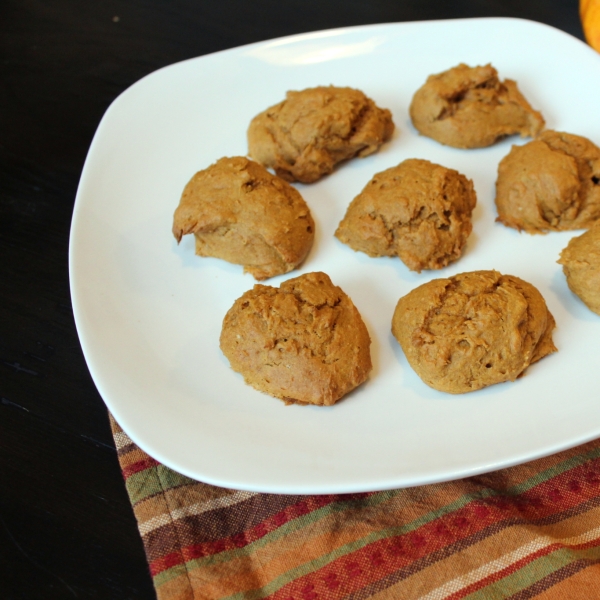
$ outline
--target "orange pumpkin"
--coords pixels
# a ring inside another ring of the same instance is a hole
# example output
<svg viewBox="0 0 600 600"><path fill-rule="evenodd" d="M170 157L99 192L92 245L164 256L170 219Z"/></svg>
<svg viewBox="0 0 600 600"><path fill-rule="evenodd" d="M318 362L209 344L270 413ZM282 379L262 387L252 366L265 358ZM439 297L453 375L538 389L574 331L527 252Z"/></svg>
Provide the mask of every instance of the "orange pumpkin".
<svg viewBox="0 0 600 600"><path fill-rule="evenodd" d="M585 36L588 43L595 49L600 52L600 0L580 0L580 15Z"/></svg>

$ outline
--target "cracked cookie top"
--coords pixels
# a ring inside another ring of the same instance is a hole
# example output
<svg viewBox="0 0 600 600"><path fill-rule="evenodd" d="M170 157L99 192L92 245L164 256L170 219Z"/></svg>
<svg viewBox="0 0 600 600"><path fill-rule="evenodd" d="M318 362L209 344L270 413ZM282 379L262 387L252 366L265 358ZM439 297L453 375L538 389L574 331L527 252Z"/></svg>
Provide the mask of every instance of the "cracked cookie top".
<svg viewBox="0 0 600 600"><path fill-rule="evenodd" d="M244 265L244 271L252 274L258 281L291 271L303 261L312 245L314 237L314 223L308 206L298 191L285 181L271 174L259 164L244 157L221 158L206 169L195 174L186 186L174 215L172 231L178 243L185 234L193 233L195 237L196 255L220 258L232 263Z"/></svg>
<svg viewBox="0 0 600 600"><path fill-rule="evenodd" d="M440 391L452 393L466 393L497 383L514 380L523 373L528 366L556 350L552 340L552 332L556 324L540 292L532 285L515 276L503 275L496 271L474 271L460 274L450 278L433 280L416 288L400 299L393 314L392 333L401 346L410 365L427 385Z"/></svg>
<svg viewBox="0 0 600 600"><path fill-rule="evenodd" d="M509 135L534 136L543 128L545 123L541 113L533 109L512 80L499 81L497 70L491 65L472 67L462 63L457 66L441 73L429 76L425 84L415 93L410 106L410 115L415 128L424 135L432 138L443 144L459 148L477 148L489 146L501 138Z"/></svg>
<svg viewBox="0 0 600 600"><path fill-rule="evenodd" d="M439 269L458 259L472 229L471 215L476 203L476 195L471 181L457 171L420 159L408 159L396 166L375 175L362 191L351 203L335 234L338 239L355 250L364 252L370 256L397 256L412 270L419 272L423 269Z"/></svg>
<svg viewBox="0 0 600 600"><path fill-rule="evenodd" d="M323 272L312 272L286 281L278 288L258 284L238 298L224 318L220 340L221 348L234 370L242 374L247 384L289 403L332 405L353 389L365 381L372 367L370 356L370 337L359 313L348 296Z"/></svg>
<svg viewBox="0 0 600 600"><path fill-rule="evenodd" d="M522 146L513 146L508 155L499 163L495 202L498 212L497 220L507 226L530 233L540 233L588 228L600 218L600 149L587 138L569 133L546 130L534 140Z"/></svg>
<svg viewBox="0 0 600 600"><path fill-rule="evenodd" d="M394 126L390 111L379 107L361 91L346 87L324 86L287 92L285 100L269 108L252 119L248 131L249 155L267 168L273 168L279 176L289 181L312 182L333 171L335 164L356 156L363 157L373 153L392 136Z"/></svg>

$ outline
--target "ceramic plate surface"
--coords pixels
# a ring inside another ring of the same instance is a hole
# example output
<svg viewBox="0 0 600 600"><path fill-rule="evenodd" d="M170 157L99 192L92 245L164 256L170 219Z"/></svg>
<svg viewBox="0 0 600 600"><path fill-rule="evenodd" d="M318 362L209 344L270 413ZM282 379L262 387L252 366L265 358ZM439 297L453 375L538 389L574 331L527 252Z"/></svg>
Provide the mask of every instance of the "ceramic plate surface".
<svg viewBox="0 0 600 600"><path fill-rule="evenodd" d="M73 217L70 247L71 290L78 333L91 374L107 406L133 441L162 463L195 479L230 488L281 493L335 493L388 489L459 478L516 464L600 437L600 319L571 294L556 259L574 233L520 234L495 222L494 187L498 163L520 139L512 137L484 150L456 150L418 135L408 116L409 101L428 76L464 62L471 65L494 64L502 78L514 79L533 106L543 112L549 128L581 134L600 144L600 56L581 42L553 28L529 21L495 18L376 25L306 34L250 45L178 63L150 74L117 97L100 123L83 170ZM371 333L374 369L368 381L334 407L289 406L246 385L219 350L220 323L235 299L256 283L240 266L194 255L193 235L177 245L171 233L172 217L183 188L192 175L224 156L246 155L246 129L253 116L283 99L286 91L329 84L359 88L392 113L397 129L393 139L372 156L348 162L314 185L296 185L311 209L318 229L314 245L301 269L265 282L273 286L307 271L323 271L353 299ZM559 351L529 368L523 378L464 395L450 395L431 390L411 370L389 329L397 299L428 280L477 269L494 269L526 279L541 291L558 323L554 338ZM350 201L376 173L414 156L456 169L473 180L478 197L473 231L462 259L441 271L412 273L397 259L372 259L341 244L332 236Z"/></svg>

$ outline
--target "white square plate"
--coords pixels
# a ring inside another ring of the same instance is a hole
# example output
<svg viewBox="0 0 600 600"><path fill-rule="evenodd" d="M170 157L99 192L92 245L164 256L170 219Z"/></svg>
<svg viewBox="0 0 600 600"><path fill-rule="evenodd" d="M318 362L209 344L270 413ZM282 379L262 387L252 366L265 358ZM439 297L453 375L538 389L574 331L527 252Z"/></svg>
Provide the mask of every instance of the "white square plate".
<svg viewBox="0 0 600 600"><path fill-rule="evenodd" d="M519 139L510 138L484 150L456 150L416 134L407 112L413 93L430 75L464 62L471 65L494 64L502 78L514 79L533 106L543 112L549 128L583 135L600 144L600 56L583 43L553 28L525 20L493 18L376 25L313 33L254 44L178 63L144 77L115 100L101 121L87 157L76 200L70 242L71 289L77 327L88 367L104 401L132 440L160 462L195 479L237 489L282 493L337 493L387 489L459 478L520 463L600 437L600 319L571 294L556 259L574 233L554 233L544 236L522 235L495 222L494 187L498 162ZM186 181L222 156L246 155L246 129L253 116L284 98L286 91L329 84L359 88L392 113L397 129L393 139L372 156L343 164L331 175L314 184L297 186L311 208L318 229L314 246L300 270L265 282L273 286L307 271L323 271L352 298L371 332L374 368L369 380L334 407L289 406L244 384L242 377L231 370L219 347L221 321L235 299L255 283L239 266L195 256L192 235L177 246L171 234L172 215ZM539 287L558 323L554 338L559 351L528 369L523 379L455 397L429 389L412 371L389 330L396 301L414 287L432 279L478 269L494 269L519 276ZM473 231L462 259L441 271L412 273L397 259L372 259L340 243L332 236L349 203L374 174L413 156L459 170L473 180L478 196Z"/></svg>

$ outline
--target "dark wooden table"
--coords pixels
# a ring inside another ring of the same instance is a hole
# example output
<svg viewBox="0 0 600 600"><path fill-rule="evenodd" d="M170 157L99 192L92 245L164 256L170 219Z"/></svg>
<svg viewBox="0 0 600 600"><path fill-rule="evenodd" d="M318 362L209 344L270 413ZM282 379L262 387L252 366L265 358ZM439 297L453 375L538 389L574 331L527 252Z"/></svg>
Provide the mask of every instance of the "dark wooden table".
<svg viewBox="0 0 600 600"><path fill-rule="evenodd" d="M95 128L110 102L137 79L170 63L243 44L301 32L370 23L485 16L510 16L542 21L582 39L577 0L291 0L284 1L199 0L1 0L0 5L0 272L0 599L150 599L155 595L140 539L122 479L104 405L90 377L80 349L70 302L67 261L70 220L79 177Z"/></svg>

